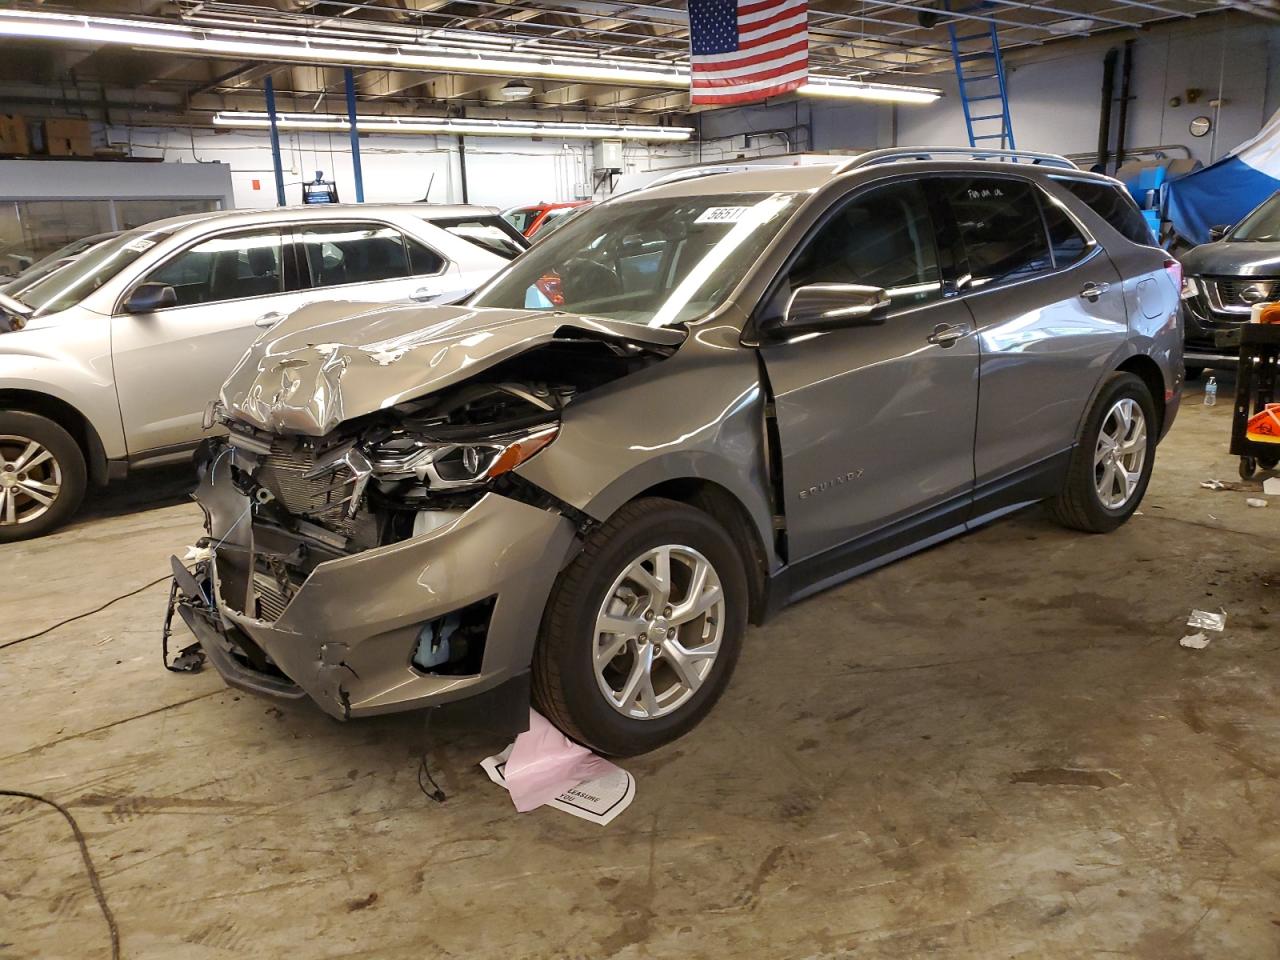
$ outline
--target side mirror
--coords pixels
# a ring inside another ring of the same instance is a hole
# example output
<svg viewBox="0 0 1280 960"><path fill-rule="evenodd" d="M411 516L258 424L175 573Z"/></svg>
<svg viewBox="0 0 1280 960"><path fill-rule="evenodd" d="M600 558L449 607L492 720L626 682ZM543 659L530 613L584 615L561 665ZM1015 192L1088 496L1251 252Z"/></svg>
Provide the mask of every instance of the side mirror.
<svg viewBox="0 0 1280 960"><path fill-rule="evenodd" d="M147 282L140 285L133 290L124 306L125 311L132 314L148 314L160 309L177 306L178 300L175 289L171 286L155 282Z"/></svg>
<svg viewBox="0 0 1280 960"><path fill-rule="evenodd" d="M1231 225L1227 224L1218 224L1210 227L1208 232L1209 238L1209 242L1216 242L1222 239L1231 230Z"/></svg>
<svg viewBox="0 0 1280 960"><path fill-rule="evenodd" d="M816 331L882 324L892 301L884 288L853 284L818 283L800 287L794 291L783 314L766 323L765 329L782 334Z"/></svg>

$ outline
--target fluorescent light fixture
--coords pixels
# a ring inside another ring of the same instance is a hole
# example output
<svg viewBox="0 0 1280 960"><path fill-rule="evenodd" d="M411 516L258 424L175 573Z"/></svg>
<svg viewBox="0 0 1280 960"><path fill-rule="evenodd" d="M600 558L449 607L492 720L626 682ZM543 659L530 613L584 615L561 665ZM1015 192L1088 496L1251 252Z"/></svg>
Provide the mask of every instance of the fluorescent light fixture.
<svg viewBox="0 0 1280 960"><path fill-rule="evenodd" d="M481 119L377 116L357 118L358 131L407 135L442 134L476 136L503 136L584 139L610 139L671 142L688 140L695 130L689 127L680 127L582 122L524 121ZM282 130L347 131L349 127L346 116L327 114L277 113L277 127ZM242 111L223 111L214 115L213 122L217 127L260 129L270 128L270 118L266 112Z"/></svg>
<svg viewBox="0 0 1280 960"><path fill-rule="evenodd" d="M801 86L797 92L804 95L831 98L860 99L885 102L918 103L930 103L942 96L941 91L932 88L868 82L816 75L811 75L805 85Z"/></svg>
<svg viewBox="0 0 1280 960"><path fill-rule="evenodd" d="M536 45L461 39L456 32L432 34L427 42L389 43L327 35L286 34L135 19L89 16L41 11L0 9L0 37L18 37L179 52L197 56L384 69L563 80L591 83L688 89L690 82L688 65L634 57L601 57L539 50ZM941 95L940 90L812 75L799 92L809 96L914 103L930 103Z"/></svg>

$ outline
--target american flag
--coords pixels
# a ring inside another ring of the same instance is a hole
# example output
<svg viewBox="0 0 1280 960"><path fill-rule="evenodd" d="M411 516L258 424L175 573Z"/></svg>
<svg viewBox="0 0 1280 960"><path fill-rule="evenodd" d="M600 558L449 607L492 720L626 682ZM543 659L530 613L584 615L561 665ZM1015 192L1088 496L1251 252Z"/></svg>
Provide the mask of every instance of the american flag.
<svg viewBox="0 0 1280 960"><path fill-rule="evenodd" d="M808 65L807 0L689 0L692 103L718 105L755 102L793 90L806 82Z"/></svg>

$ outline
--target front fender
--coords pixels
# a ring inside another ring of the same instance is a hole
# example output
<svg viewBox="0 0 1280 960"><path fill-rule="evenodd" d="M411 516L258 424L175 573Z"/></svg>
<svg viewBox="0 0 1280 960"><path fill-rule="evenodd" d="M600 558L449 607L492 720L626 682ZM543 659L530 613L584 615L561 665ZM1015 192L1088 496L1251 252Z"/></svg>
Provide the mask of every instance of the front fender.
<svg viewBox="0 0 1280 960"><path fill-rule="evenodd" d="M79 412L99 436L107 459L123 459L128 452L116 394L110 347L109 319L87 315L64 323L40 325L38 320L23 330L0 335L0 390L16 390L53 398Z"/></svg>
<svg viewBox="0 0 1280 960"><path fill-rule="evenodd" d="M605 520L627 501L664 482L693 479L713 482L733 496L745 510L767 552L770 571L779 565L774 553L764 421L765 397L754 352L739 345L740 330L731 324L698 328L673 356L579 398L565 410L557 440L517 470L522 476L597 520Z"/></svg>

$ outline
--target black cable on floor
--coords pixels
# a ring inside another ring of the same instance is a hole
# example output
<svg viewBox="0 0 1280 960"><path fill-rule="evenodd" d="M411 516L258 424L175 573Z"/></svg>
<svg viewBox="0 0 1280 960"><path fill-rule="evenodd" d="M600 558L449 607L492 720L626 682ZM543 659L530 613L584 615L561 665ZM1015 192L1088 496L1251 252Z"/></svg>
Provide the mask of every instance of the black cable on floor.
<svg viewBox="0 0 1280 960"><path fill-rule="evenodd" d="M91 887L108 927L110 938L112 960L119 960L120 954L119 931L116 921L107 903L100 879L89 852L86 840L77 822L69 811L59 803L43 796L25 791L0 788L0 796L9 796L32 800L52 807L63 816L71 827L82 857Z"/></svg>
<svg viewBox="0 0 1280 960"><path fill-rule="evenodd" d="M43 636L65 625L95 614L120 601L126 599L171 579L171 573L129 592L114 598L93 609L68 618L30 635L0 643L0 650Z"/></svg>
<svg viewBox="0 0 1280 960"><path fill-rule="evenodd" d="M435 781L428 767L427 758L429 743L427 736L429 732L431 719L434 709L427 709L424 724L424 740L418 772L418 783L423 793L437 803L443 803L447 798L444 792ZM430 785L430 790L424 782L424 778Z"/></svg>

